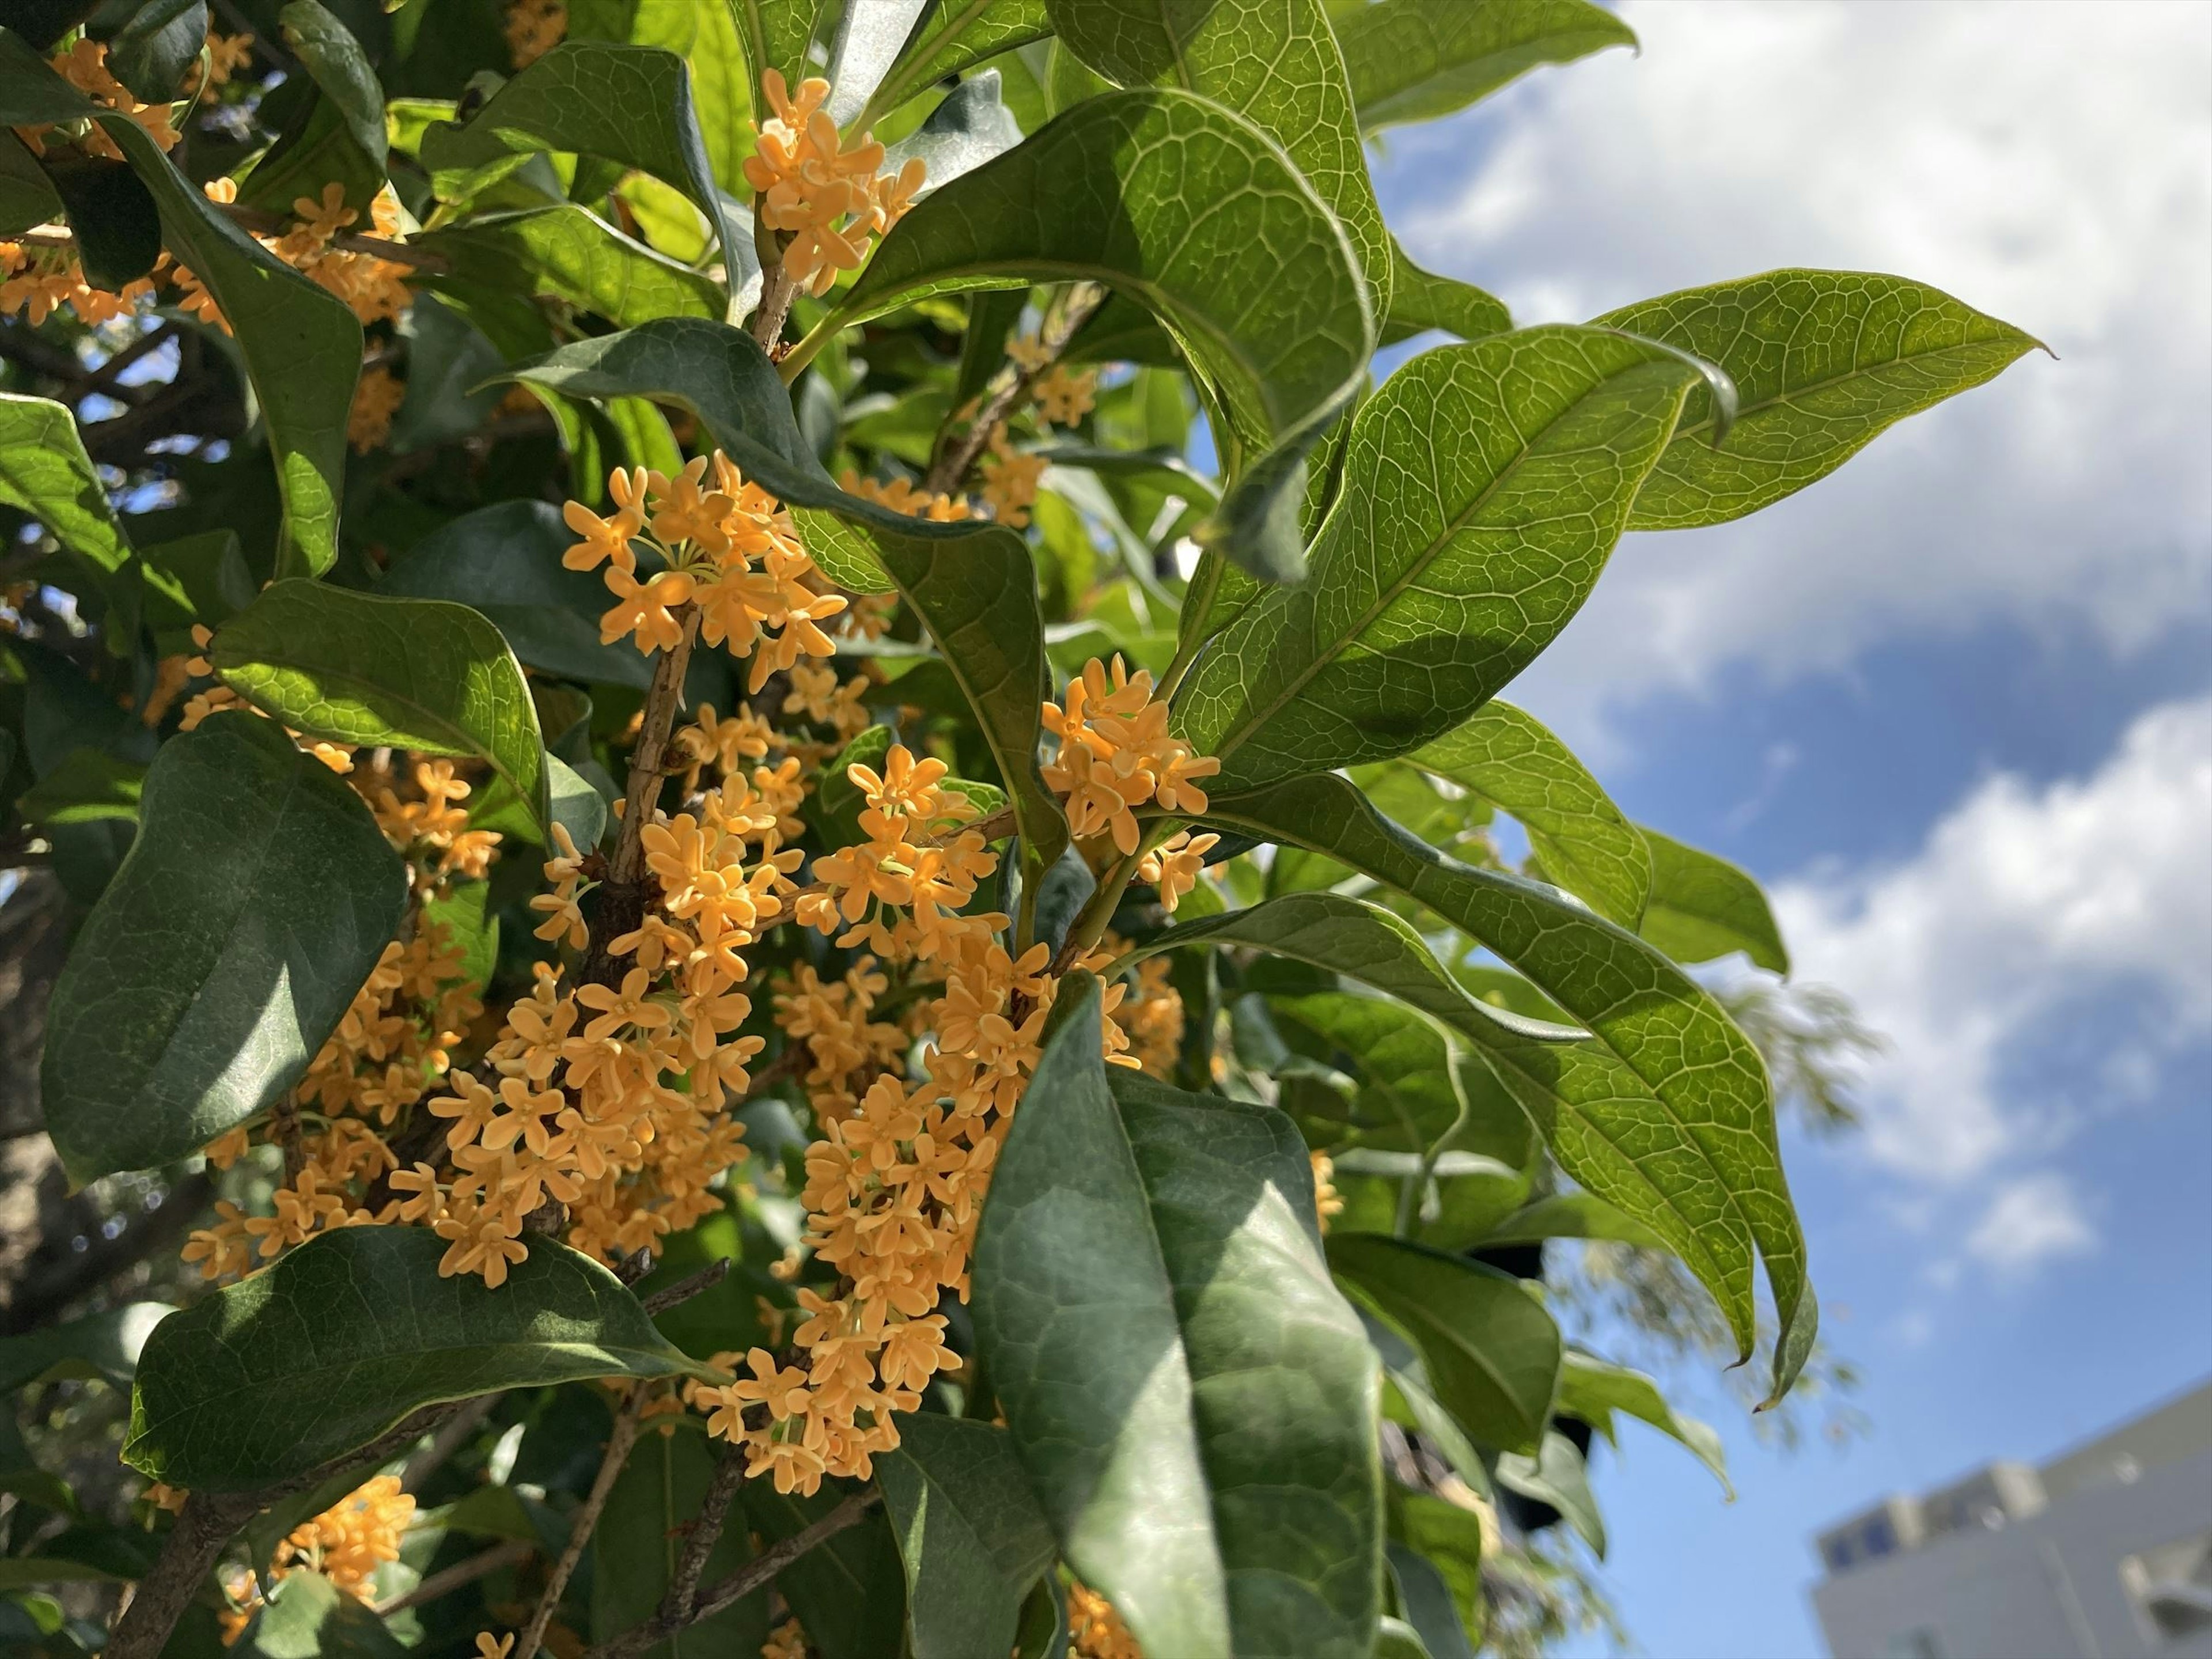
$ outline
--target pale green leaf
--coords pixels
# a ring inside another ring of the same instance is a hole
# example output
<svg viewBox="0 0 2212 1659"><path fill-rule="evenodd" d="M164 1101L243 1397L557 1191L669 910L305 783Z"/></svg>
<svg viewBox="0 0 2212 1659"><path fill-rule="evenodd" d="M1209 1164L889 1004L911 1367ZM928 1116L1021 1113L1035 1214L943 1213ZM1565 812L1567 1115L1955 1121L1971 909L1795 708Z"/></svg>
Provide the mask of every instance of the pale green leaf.
<svg viewBox="0 0 2212 1659"><path fill-rule="evenodd" d="M339 1020L399 925L406 898L405 868L353 789L266 720L242 713L218 714L162 746L145 781L138 836L78 934L52 995L40 1079L49 1135L75 1180L171 1162L270 1108L289 1091Z"/></svg>
<svg viewBox="0 0 2212 1659"><path fill-rule="evenodd" d="M1616 1438L1612 1416L1617 1410L1642 1420L1683 1444L1712 1472L1731 1499L1735 1494L1726 1470L1725 1454L1718 1435L1705 1423L1676 1414L1649 1376L1572 1350L1565 1356L1557 1407L1593 1425L1612 1441Z"/></svg>
<svg viewBox="0 0 2212 1659"><path fill-rule="evenodd" d="M1044 0L942 0L924 17L918 33L868 99L866 106L854 125L862 129L930 87L1001 53L1048 36L1053 29Z"/></svg>
<svg viewBox="0 0 2212 1659"><path fill-rule="evenodd" d="M1218 786L1226 791L1407 752L1456 726L1543 650L1582 605L1603 568L1640 484L1668 437L1697 371L1666 349L1606 331L1546 326L1427 352L1402 367L1358 410L1347 443L1342 492L1318 532L1305 584L1267 593L1241 611L1200 658L1177 700L1178 728L1200 752L1223 758Z"/></svg>
<svg viewBox="0 0 2212 1659"><path fill-rule="evenodd" d="M1573 1441L1558 1430L1547 1431L1536 1455L1510 1454L1499 1457L1494 1472L1498 1483L1510 1492L1553 1508L1601 1561L1606 1553L1607 1542L1602 1518L1589 1486L1586 1462Z"/></svg>
<svg viewBox="0 0 2212 1659"><path fill-rule="evenodd" d="M1433 119L1465 107L1539 64L1566 63L1610 46L1638 44L1634 33L1606 9L1585 0L1378 0L1343 9L1334 16L1363 125L1370 132L1394 125Z"/></svg>
<svg viewBox="0 0 2212 1659"><path fill-rule="evenodd" d="M1651 1249L1667 1249L1667 1243L1648 1226L1604 1200L1586 1193L1561 1193L1538 1199L1503 1218L1481 1239L1484 1244L1534 1243L1557 1237L1610 1241Z"/></svg>
<svg viewBox="0 0 2212 1659"><path fill-rule="evenodd" d="M973 1307L978 1344L1023 1462L1075 1572L1110 1599L1146 1651L1197 1659L1236 1652L1365 1657L1375 1638L1382 1522L1376 1431L1378 1371L1356 1319L1331 1284L1317 1246L1308 1156L1289 1120L1267 1107L1182 1094L1132 1073L1106 1078L1096 983L1079 973L1063 982L1052 1032L997 1167L975 1248Z"/></svg>
<svg viewBox="0 0 2212 1659"><path fill-rule="evenodd" d="M1642 831L1652 856L1653 880L1651 899L1638 930L1655 947L1680 962L1697 964L1741 951L1757 966L1786 976L1790 960L1765 896L1754 879L1738 866L1644 827Z"/></svg>
<svg viewBox="0 0 2212 1659"><path fill-rule="evenodd" d="M1301 563L1290 512L1303 479L1303 456L1355 388L1373 346L1373 321L1353 252L1336 220L1271 140L1243 118L1186 92L1164 89L1109 93L1082 102L1007 154L958 179L918 206L890 234L825 326L860 322L930 295L1091 277L1146 305L1174 334L1226 417L1216 437L1234 482L1212 531L1234 557L1270 575L1295 575Z"/></svg>
<svg viewBox="0 0 2212 1659"><path fill-rule="evenodd" d="M495 627L466 606L440 600L374 597L319 583L292 580L275 584L219 630L207 654L223 682L290 727L314 737L366 747L383 746L483 760L541 828L545 823L545 757L535 708L514 653Z"/></svg>
<svg viewBox="0 0 2212 1659"><path fill-rule="evenodd" d="M125 1460L148 1477L196 1490L243 1491L272 1484L363 1447L422 1407L495 1391L600 1377L665 1377L700 1369L663 1339L636 1298L602 1265L542 1235L526 1238L528 1254L495 1289L473 1272L444 1276L437 1269L447 1244L428 1227L360 1225L321 1234L287 1253L268 1269L210 1294L156 1328L141 1354ZM240 1425L241 1402L251 1402L251 1425Z"/></svg>
<svg viewBox="0 0 2212 1659"><path fill-rule="evenodd" d="M1675 436L1641 489L1629 528L1658 530L1717 524L1746 515L1810 484L1840 465L1893 423L1990 380L2040 343L1930 286L1872 273L1786 270L1643 301L1606 314L1597 322L1673 344L1719 366L1735 382L1738 410L1717 444L1711 392L1695 391Z"/></svg>
<svg viewBox="0 0 2212 1659"><path fill-rule="evenodd" d="M1381 331L1380 343L1387 345L1430 330L1440 330L1468 341L1508 331L1513 326L1505 305L1473 284L1431 273L1413 264L1393 238L1394 276L1389 307Z"/></svg>
<svg viewBox="0 0 2212 1659"><path fill-rule="evenodd" d="M68 407L44 398L0 392L0 503L17 507L43 525L66 551L82 562L96 576L118 627L110 627L110 644L118 655L134 648L142 572L125 532L117 520ZM173 579L162 578L160 585L173 597L179 591Z"/></svg>
<svg viewBox="0 0 2212 1659"><path fill-rule="evenodd" d="M479 216L461 226L419 234L410 243L448 262L453 279L475 288L554 295L625 327L665 316L720 319L725 312L724 295L713 279L654 251L576 204L561 204Z"/></svg>
<svg viewBox="0 0 2212 1659"><path fill-rule="evenodd" d="M1607 919L1633 931L1644 915L1652 887L1652 855L1644 838L1560 740L1531 715L1495 699L1477 710L1463 725L1411 754L1410 764L1474 793L1522 823L1547 878L1589 902Z"/></svg>

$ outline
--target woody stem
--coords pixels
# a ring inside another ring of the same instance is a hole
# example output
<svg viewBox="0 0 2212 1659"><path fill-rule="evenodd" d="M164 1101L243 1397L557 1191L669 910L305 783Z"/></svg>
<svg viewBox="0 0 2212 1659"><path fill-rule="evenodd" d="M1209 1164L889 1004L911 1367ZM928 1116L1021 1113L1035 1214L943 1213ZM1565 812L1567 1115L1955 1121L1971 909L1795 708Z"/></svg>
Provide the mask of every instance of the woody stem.
<svg viewBox="0 0 2212 1659"><path fill-rule="evenodd" d="M616 1417L603 1461L589 1493L576 1513L567 1545L555 1565L531 1621L518 1640L513 1659L533 1659L565 1588L594 1531L617 1479L620 1474L635 1440L647 1389L642 1382L632 1383L630 1394Z"/></svg>
<svg viewBox="0 0 2212 1659"><path fill-rule="evenodd" d="M646 871L641 837L659 799L671 733L683 700L683 689L698 625L697 606L687 604L674 610L682 629L677 643L659 655L641 716L639 732L631 755L618 839L592 924L592 947L583 978L589 982L611 985L618 981L617 962L607 947L612 939L634 930L643 913L646 893Z"/></svg>
<svg viewBox="0 0 2212 1659"><path fill-rule="evenodd" d="M948 446L951 416L938 441L939 456L926 477L924 490L934 494L951 494L958 488L999 428L1028 396L1036 380L1059 361L1077 331L1104 301L1105 290L1096 284L1085 283L1074 285L1046 318L1040 332L1041 356L1032 368L1017 368L1010 380L984 404L962 439Z"/></svg>

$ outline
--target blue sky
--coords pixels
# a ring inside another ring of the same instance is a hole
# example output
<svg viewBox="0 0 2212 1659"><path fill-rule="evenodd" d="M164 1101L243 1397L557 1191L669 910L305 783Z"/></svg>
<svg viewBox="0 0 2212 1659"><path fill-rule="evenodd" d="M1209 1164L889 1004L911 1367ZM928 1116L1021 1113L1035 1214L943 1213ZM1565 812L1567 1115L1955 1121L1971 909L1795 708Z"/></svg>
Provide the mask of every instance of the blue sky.
<svg viewBox="0 0 2212 1659"><path fill-rule="evenodd" d="M1744 862L1777 894L1802 977L1840 986L1891 1043L1860 1080L1868 1130L1846 1142L1792 1146L1792 1170L1835 1344L1864 1370L1865 1437L1785 1456L1759 1446L1714 1378L1690 1384L1730 1443L1741 1497L1729 1506L1699 1468L1657 1438L1632 1439L1598 1474L1615 1541L1603 1577L1643 1650L1665 1659L1820 1653L1807 1600L1813 1531L1890 1490L1923 1488L1994 1455L2036 1459L2212 1371L2212 8L2195 3L1856 6L1842 0L1632 3L1622 8L1644 46L1546 71L1453 121L1391 134L1376 170L1386 212L1418 260L1498 292L1523 322L1580 318L1648 295L1790 264L1885 270L1935 283L2050 343L1996 383L1893 431L1835 477L1754 519L1708 531L1627 538L1593 602L1514 695L1569 736L1633 815Z"/></svg>

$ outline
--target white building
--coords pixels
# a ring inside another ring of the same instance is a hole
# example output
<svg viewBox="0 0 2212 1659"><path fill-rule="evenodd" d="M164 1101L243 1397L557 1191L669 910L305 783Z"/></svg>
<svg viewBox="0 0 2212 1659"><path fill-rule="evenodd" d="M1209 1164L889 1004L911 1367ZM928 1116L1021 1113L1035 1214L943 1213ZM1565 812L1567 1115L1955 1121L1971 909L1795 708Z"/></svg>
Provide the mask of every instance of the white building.
<svg viewBox="0 0 2212 1659"><path fill-rule="evenodd" d="M1826 1571L1812 1593L1829 1650L1836 1659L2212 1659L2212 1381L2036 1468L2010 1462L1990 1464L1943 1488L1918 1497L1895 1497L1820 1535L1817 1545Z"/></svg>

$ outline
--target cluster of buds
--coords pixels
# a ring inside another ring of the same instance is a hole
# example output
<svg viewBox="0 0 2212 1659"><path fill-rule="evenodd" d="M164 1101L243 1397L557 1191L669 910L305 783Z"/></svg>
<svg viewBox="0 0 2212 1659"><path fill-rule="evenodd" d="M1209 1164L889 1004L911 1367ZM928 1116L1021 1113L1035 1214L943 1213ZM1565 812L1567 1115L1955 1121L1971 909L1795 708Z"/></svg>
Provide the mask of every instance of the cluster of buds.
<svg viewBox="0 0 2212 1659"><path fill-rule="evenodd" d="M1130 674L1118 654L1109 669L1094 659L1068 686L1064 706L1046 702L1041 713L1045 727L1060 740L1058 757L1042 769L1048 785L1065 796L1070 830L1079 841L1103 836L1126 857L1138 854L1142 838L1133 809L1154 803L1166 813L1190 816L1205 812L1209 800L1197 781L1220 770L1218 758L1197 757L1185 741L1169 732L1169 706L1153 696L1153 682L1148 670ZM1164 903L1171 878L1184 890L1214 838L1200 836L1157 854Z"/></svg>
<svg viewBox="0 0 2212 1659"><path fill-rule="evenodd" d="M377 1475L327 1510L295 1527L276 1548L264 1581L270 1586L301 1569L318 1572L340 1591L365 1604L375 1601L377 1569L399 1558L402 1538L415 1516L416 1504L394 1475ZM243 1565L229 1568L222 1577L226 1604L219 1614L224 1645L234 1645L264 1603L264 1581Z"/></svg>
<svg viewBox="0 0 2212 1659"><path fill-rule="evenodd" d="M920 157L909 159L895 175L882 175L885 148L864 133L848 144L823 106L831 89L826 79L808 78L792 96L781 73L771 68L762 77L763 90L775 116L757 126L757 148L744 162L745 176L756 192L755 211L762 226L791 237L781 253L782 268L793 284L818 296L827 292L842 271L857 270L864 261L874 238L886 233L909 208L925 178L925 165Z"/></svg>

